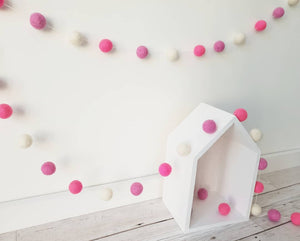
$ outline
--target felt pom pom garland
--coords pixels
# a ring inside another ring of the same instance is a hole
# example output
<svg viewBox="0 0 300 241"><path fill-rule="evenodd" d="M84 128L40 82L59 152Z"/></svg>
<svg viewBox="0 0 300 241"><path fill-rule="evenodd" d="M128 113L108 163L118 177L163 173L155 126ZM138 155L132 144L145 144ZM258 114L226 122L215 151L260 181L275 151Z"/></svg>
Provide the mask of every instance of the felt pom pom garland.
<svg viewBox="0 0 300 241"><path fill-rule="evenodd" d="M54 27L47 26L47 20L45 16L41 13L35 12L30 15L29 21L32 27L38 30L42 30L46 28L46 27L54 31ZM86 41L84 36L77 31L75 31L70 34L69 39L70 43L76 46L81 46L85 45ZM99 48L103 53L107 53L111 52L114 48L113 42L109 39L104 39L99 42ZM167 59L173 62L179 59L180 56L179 53L184 51L180 51L174 48L170 48L165 51L165 55ZM227 43L221 40L214 43L211 47L216 53L220 53L224 51ZM244 44L247 36L243 33L235 33L233 40L234 45L240 45ZM202 45L198 45L194 47L193 52L194 56L199 57L204 56L206 51L207 47ZM139 46L136 50L136 54L138 58L143 59L148 56L148 48L144 46ZM263 19L257 21L254 26L256 32L260 32L264 31L267 27L267 22ZM285 12L284 8L278 7L273 10L272 15L274 19L278 19L284 16ZM0 8L6 7L14 10L14 8L7 3L5 3L5 0L0 0ZM290 7L296 6L300 0L287 0Z"/></svg>

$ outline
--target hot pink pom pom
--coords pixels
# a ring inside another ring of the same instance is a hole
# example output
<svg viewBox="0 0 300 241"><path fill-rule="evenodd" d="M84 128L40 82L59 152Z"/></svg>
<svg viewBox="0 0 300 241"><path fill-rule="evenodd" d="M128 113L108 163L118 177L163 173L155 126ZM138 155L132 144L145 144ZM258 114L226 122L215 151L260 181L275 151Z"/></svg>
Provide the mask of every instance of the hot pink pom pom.
<svg viewBox="0 0 300 241"><path fill-rule="evenodd" d="M194 51L194 55L198 57L200 57L204 55L206 51L205 47L201 45L197 45L196 47L195 45Z"/></svg>
<svg viewBox="0 0 300 241"><path fill-rule="evenodd" d="M280 220L281 216L280 212L278 210L274 209L270 209L268 212L268 217L270 221L276 222Z"/></svg>
<svg viewBox="0 0 300 241"><path fill-rule="evenodd" d="M55 173L56 169L56 167L54 163L52 162L46 162L42 165L41 170L44 175L51 175Z"/></svg>
<svg viewBox="0 0 300 241"><path fill-rule="evenodd" d="M273 17L276 18L280 18L284 15L285 11L282 7L277 7L279 8L274 9L273 13Z"/></svg>
<svg viewBox="0 0 300 241"><path fill-rule="evenodd" d="M293 213L292 213L291 217L291 221L294 225L299 226L300 226L300 213L299 212L295 212Z"/></svg>
<svg viewBox="0 0 300 241"><path fill-rule="evenodd" d="M0 0L0 7L1 9L4 5L4 0Z"/></svg>
<svg viewBox="0 0 300 241"><path fill-rule="evenodd" d="M261 182L257 181L256 183L254 192L256 193L260 193L263 192L264 188L264 186Z"/></svg>
<svg viewBox="0 0 300 241"><path fill-rule="evenodd" d="M9 118L12 114L13 113L13 109L7 104L0 104L0 118L5 119Z"/></svg>
<svg viewBox="0 0 300 241"><path fill-rule="evenodd" d="M30 19L30 23L32 26L33 27L40 30L41 29L43 29L46 25L46 18L40 13L33 13L32 15L31 13Z"/></svg>
<svg viewBox="0 0 300 241"><path fill-rule="evenodd" d="M248 116L247 111L245 109L241 108L237 109L234 111L234 114L240 122L242 122L246 120Z"/></svg>
<svg viewBox="0 0 300 241"><path fill-rule="evenodd" d="M226 203L221 203L218 208L220 214L224 216L228 215L229 214L231 210L230 206Z"/></svg>
<svg viewBox="0 0 300 241"><path fill-rule="evenodd" d="M218 41L216 42L215 42L214 46L214 50L217 52L222 52L225 48L225 43L222 41Z"/></svg>
<svg viewBox="0 0 300 241"><path fill-rule="evenodd" d="M262 158L260 158L259 167L258 168L259 170L263 170L267 168L268 163L267 163L266 159Z"/></svg>
<svg viewBox="0 0 300 241"><path fill-rule="evenodd" d="M143 185L141 183L137 182L136 182L132 184L130 190L133 195L137 196L141 194L143 190Z"/></svg>
<svg viewBox="0 0 300 241"><path fill-rule="evenodd" d="M267 25L266 21L264 20L260 20L256 22L255 26L255 30L259 32L260 31L266 30L265 29Z"/></svg>
<svg viewBox="0 0 300 241"><path fill-rule="evenodd" d="M110 52L112 50L113 46L112 42L108 39L104 39L100 41L99 46L100 50L105 53Z"/></svg>
<svg viewBox="0 0 300 241"><path fill-rule="evenodd" d="M164 177L169 176L172 170L171 164L170 166L168 163L162 163L159 167L159 171L160 175Z"/></svg>
<svg viewBox="0 0 300 241"><path fill-rule="evenodd" d="M146 58L148 55L148 49L144 46L139 46L136 51L137 56L142 59Z"/></svg>
<svg viewBox="0 0 300 241"><path fill-rule="evenodd" d="M77 180L72 181L69 185L69 191L73 194L77 194L81 192L83 187L81 182Z"/></svg>
<svg viewBox="0 0 300 241"><path fill-rule="evenodd" d="M203 131L209 134L211 134L215 132L217 128L215 121L211 120L207 120L205 121L204 122L202 126L203 130Z"/></svg>
<svg viewBox="0 0 300 241"><path fill-rule="evenodd" d="M198 191L198 198L201 200L205 200L208 196L208 191L204 188L200 188Z"/></svg>

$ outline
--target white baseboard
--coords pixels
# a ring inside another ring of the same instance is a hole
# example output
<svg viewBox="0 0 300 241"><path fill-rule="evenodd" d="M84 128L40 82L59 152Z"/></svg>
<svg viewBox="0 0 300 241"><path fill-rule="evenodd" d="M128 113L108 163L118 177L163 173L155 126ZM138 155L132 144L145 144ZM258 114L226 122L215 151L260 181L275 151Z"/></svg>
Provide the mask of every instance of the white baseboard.
<svg viewBox="0 0 300 241"><path fill-rule="evenodd" d="M6 202L0 203L0 233L3 233L51 222L95 212L131 204L161 197L162 193L162 179L159 175L155 174L139 178L122 181L109 184L87 187L78 195L72 195L68 192L61 192ZM264 173L270 172L293 167L300 166L300 149L286 151L263 155L268 161L268 168L262 172ZM143 183L144 189L143 193L137 197L130 194L130 186L134 181L139 181ZM113 198L109 201L104 201L100 200L99 193L100 189L107 186L115 192Z"/></svg>

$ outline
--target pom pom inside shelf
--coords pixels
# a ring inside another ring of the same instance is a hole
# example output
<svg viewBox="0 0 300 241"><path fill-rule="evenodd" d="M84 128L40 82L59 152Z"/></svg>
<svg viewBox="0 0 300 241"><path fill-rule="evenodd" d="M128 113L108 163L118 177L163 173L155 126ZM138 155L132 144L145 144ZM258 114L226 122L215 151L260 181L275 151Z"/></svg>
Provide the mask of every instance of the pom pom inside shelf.
<svg viewBox="0 0 300 241"><path fill-rule="evenodd" d="M258 167L260 152L258 148L242 125L233 115L205 104L201 104L170 134L168 140L166 161L170 163L173 167L172 175L165 179L163 197L164 202L176 221L184 232L206 229L248 220L252 202L252 198ZM180 156L176 151L177 143L183 140L187 140L198 148L193 148L189 156ZM201 123L208 119L214 119L218 127L217 131L212 134L208 134L201 131ZM218 208L220 203L228 203L231 208L230 213L226 216L219 215ZM206 188L209 194L206 200L199 200L197 191L202 187Z"/></svg>

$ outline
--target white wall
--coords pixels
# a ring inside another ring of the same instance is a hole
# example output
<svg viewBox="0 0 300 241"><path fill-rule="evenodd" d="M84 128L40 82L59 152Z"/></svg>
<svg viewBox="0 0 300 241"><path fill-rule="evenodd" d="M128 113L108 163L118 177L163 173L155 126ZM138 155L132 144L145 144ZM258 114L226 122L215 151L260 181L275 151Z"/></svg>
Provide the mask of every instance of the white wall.
<svg viewBox="0 0 300 241"><path fill-rule="evenodd" d="M15 10L0 10L0 78L8 82L8 88L0 91L0 103L5 102L24 109L24 115L16 114L9 120L0 120L0 141L1 151L0 186L1 192L0 201L4 201L66 190L70 180L79 179L87 186L150 175L157 172L158 165L163 161L167 134L194 108L202 101L231 112L240 107L248 109L249 117L245 124L247 130L258 126L264 133L264 138L259 144L264 154L300 148L300 118L299 105L300 71L299 64L300 44L300 6L289 8L286 0L243 0L191 0L147 0L92 0L88 1L74 0L53 1L49 0L10 0ZM31 28L28 21L29 15L36 11L45 14L53 27L54 31L38 31ZM66 41L67 35L74 30L84 33L90 42L85 48L75 48ZM34 135L34 144L29 150L20 150L15 146L16 138L25 132ZM117 47L113 54L105 55L98 50L98 41L103 38L110 38ZM41 175L40 166L45 161L54 161L57 165L57 172L52 178ZM174 47L180 50L180 60L174 63L167 62L163 51L169 47ZM237 30L247 34L247 43L239 48L231 43L232 36ZM140 45L146 45L150 52L150 58L142 61L135 56L135 48ZM200 59L194 58L192 51L195 44L203 44L208 47L206 56ZM254 33L253 26L255 21L262 18L269 22L266 32ZM226 42L226 51L220 55L212 51L213 42L220 39ZM273 20L271 16L273 9L278 6L286 7L286 15L280 20Z"/></svg>

